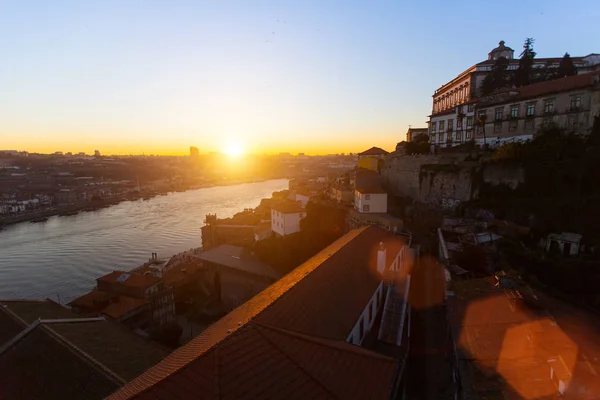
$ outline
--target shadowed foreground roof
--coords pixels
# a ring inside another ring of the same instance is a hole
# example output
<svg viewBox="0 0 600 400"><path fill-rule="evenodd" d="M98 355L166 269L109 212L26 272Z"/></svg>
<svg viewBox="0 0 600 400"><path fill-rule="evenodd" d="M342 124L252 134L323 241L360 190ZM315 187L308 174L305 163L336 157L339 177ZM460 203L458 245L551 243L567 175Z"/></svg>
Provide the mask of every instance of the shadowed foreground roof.
<svg viewBox="0 0 600 400"><path fill-rule="evenodd" d="M117 324L101 320L85 319L58 304L51 301L20 301L0 301L0 398L4 400L15 399L51 398L64 399L100 399L110 394L127 381L134 378L169 354L169 350L157 344L139 337ZM39 319L55 321L51 323L41 323L20 339L14 340L27 326ZM2 351L6 344L10 345Z"/></svg>
<svg viewBox="0 0 600 400"><path fill-rule="evenodd" d="M402 238L372 226L352 231L208 328L205 332L174 352L160 363L129 383L109 398L113 399L146 398L158 399L187 398L218 399L229 398L243 399L264 398L356 398L388 398L398 363L394 360L350 344L345 341L382 279L376 268L376 254L380 241L387 247L387 266L391 265L403 245Z"/></svg>

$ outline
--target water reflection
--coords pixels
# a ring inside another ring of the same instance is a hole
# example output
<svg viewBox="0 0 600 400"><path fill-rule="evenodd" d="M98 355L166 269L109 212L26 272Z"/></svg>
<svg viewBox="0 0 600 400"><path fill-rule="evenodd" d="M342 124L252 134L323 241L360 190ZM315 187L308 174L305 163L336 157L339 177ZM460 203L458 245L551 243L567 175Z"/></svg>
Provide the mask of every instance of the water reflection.
<svg viewBox="0 0 600 400"><path fill-rule="evenodd" d="M60 298L62 302L68 301L93 287L95 278L114 269L130 269L146 261L152 252L158 252L160 256L166 256L201 245L200 227L206 213L216 213L221 217L227 217L246 208L257 206L262 198L270 197L272 192L286 189L289 181L281 179L263 182L201 189L155 197L149 200L141 200L121 203L112 207L65 217L54 216L44 223L23 223L11 226L0 232L0 298Z"/></svg>

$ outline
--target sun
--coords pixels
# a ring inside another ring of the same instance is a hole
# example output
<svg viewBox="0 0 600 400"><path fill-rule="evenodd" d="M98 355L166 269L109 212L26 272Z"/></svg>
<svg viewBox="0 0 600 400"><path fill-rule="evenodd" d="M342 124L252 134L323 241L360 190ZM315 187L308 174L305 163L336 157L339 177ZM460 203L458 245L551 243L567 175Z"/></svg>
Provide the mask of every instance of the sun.
<svg viewBox="0 0 600 400"><path fill-rule="evenodd" d="M238 157L244 154L244 148L241 142L236 140L235 141L231 141L227 143L224 149L224 153L231 157Z"/></svg>

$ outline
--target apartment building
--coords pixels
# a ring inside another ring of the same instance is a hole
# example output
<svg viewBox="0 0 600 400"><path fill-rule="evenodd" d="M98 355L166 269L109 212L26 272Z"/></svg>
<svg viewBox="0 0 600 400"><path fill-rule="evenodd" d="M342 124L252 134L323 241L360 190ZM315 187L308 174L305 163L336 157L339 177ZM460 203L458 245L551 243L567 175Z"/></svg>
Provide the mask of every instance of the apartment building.
<svg viewBox="0 0 600 400"><path fill-rule="evenodd" d="M600 72L593 72L525 86L515 89L504 89L482 98L477 102L477 114L485 116L486 123L477 129L481 132L475 141L479 144L486 144L492 147L498 146L508 141L519 141L532 140L541 127L555 126L577 134L589 134L592 128L594 117L600 115Z"/></svg>
<svg viewBox="0 0 600 400"><path fill-rule="evenodd" d="M514 50L506 45L504 41L500 41L498 46L490 51L486 60L480 62L470 67L454 78L437 89L432 96L432 112L429 118L429 129L430 143L442 147L458 145L474 139L478 142L483 142L483 133L477 129L477 115L475 111L480 89L484 79L491 71L494 64L498 58L505 57L508 61L507 71L513 71L518 68L519 60L514 58ZM600 54L593 53L582 57L572 57L572 60L580 75L600 71ZM535 58L533 68L556 67L560 64L562 57L554 58Z"/></svg>
<svg viewBox="0 0 600 400"><path fill-rule="evenodd" d="M230 399L286 399L290 398L353 399L396 399L402 396L405 379L405 365L408 353L411 307L408 301L411 269L409 251L401 237L375 227L365 227L348 233L211 326L201 334L113 394L107 399L184 399L191 398Z"/></svg>

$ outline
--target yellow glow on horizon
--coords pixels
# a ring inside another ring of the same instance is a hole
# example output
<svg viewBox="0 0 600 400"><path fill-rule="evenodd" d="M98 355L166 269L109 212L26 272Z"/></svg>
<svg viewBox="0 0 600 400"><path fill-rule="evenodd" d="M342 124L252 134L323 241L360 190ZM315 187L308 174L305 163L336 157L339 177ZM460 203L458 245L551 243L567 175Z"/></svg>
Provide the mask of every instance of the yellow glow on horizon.
<svg viewBox="0 0 600 400"><path fill-rule="evenodd" d="M231 157L239 157L244 154L245 154L245 149L241 140L240 140L236 138L228 141L224 147L223 152L227 155Z"/></svg>

